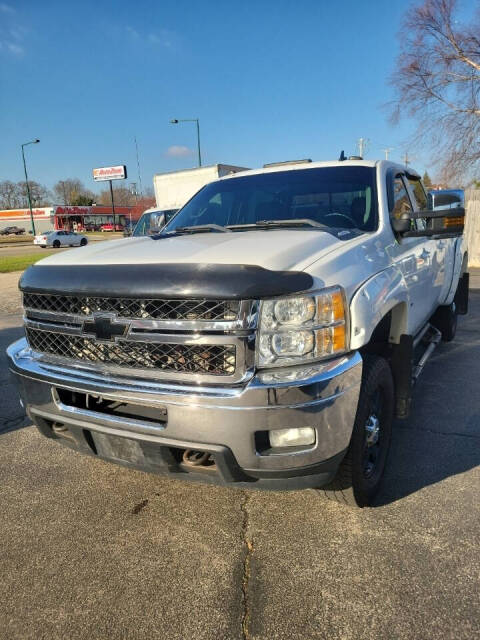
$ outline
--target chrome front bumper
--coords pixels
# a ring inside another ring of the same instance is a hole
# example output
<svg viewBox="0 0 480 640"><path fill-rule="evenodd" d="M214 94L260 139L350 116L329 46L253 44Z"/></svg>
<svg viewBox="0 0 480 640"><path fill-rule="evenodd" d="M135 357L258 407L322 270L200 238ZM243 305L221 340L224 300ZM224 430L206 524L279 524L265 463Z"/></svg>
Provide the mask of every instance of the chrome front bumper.
<svg viewBox="0 0 480 640"><path fill-rule="evenodd" d="M319 364L258 373L248 382L238 385L213 386L185 385L172 382L162 383L142 379L98 376L86 369L48 364L37 359L23 339L11 345L7 351L11 371L17 381L21 397L30 417L43 434L77 450L137 468L160 473L179 474L187 478L232 485L275 489L320 486L332 478L349 443L354 422L361 380L362 360L358 352ZM159 421L109 415L60 402L55 389L77 392L133 405L158 409ZM258 450L258 433L273 429L312 426L316 431L316 443L309 447L279 452ZM171 453L178 449L195 449L211 453L216 463L215 474L185 469ZM118 441L124 444L119 455Z"/></svg>

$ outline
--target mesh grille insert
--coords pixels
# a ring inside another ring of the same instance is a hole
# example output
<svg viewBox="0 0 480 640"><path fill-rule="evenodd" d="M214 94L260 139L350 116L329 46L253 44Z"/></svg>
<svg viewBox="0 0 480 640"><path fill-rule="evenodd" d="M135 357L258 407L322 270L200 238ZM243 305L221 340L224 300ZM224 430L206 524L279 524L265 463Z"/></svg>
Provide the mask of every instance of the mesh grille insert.
<svg viewBox="0 0 480 640"><path fill-rule="evenodd" d="M145 299L58 295L23 293L23 303L25 308L77 315L90 315L97 312L115 313L118 317L166 320L232 321L238 317L239 309L239 302L232 300L184 299Z"/></svg>
<svg viewBox="0 0 480 640"><path fill-rule="evenodd" d="M87 362L134 368L142 368L185 373L197 373L213 375L231 375L235 374L236 354L234 345L191 345L122 341L110 343L100 343L93 339L26 328L27 339L32 349L41 353L50 354Z"/></svg>

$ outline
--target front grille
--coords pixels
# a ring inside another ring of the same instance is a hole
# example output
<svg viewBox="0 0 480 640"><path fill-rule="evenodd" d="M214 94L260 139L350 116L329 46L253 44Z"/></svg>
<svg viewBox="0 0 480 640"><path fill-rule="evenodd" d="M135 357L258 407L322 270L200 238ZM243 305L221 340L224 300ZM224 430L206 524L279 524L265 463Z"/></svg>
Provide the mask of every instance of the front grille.
<svg viewBox="0 0 480 640"><path fill-rule="evenodd" d="M126 341L107 343L96 342L94 339L33 329L26 327L27 339L32 349L38 352L98 364L114 365L131 368L144 368L172 372L205 374L223 376L235 374L236 358L235 345L196 345Z"/></svg>
<svg viewBox="0 0 480 640"><path fill-rule="evenodd" d="M189 299L139 299L133 298L56 295L23 293L23 306L29 309L88 316L96 312L113 313L119 317L131 318L165 320L224 321L231 321L237 319L239 312L239 301L229 300Z"/></svg>

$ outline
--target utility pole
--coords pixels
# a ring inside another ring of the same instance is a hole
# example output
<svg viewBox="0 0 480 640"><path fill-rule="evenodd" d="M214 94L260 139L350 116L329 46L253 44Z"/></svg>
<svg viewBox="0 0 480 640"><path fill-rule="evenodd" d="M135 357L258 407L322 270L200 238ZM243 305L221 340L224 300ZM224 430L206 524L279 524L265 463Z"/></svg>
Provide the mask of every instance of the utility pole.
<svg viewBox="0 0 480 640"><path fill-rule="evenodd" d="M33 237L35 237L36 232L35 231L35 226L34 222L32 206L30 189L28 179L27 169L26 164L24 151L24 147L31 144L36 144L40 142L39 138L34 140L23 144L22 143L21 147L24 169L25 176L27 195L30 213L30 217Z"/></svg>
<svg viewBox="0 0 480 640"><path fill-rule="evenodd" d="M385 159L388 160L389 158L389 153L395 149L391 147L383 149L383 150L385 154Z"/></svg>
<svg viewBox="0 0 480 640"><path fill-rule="evenodd" d="M364 159L364 154L366 151L369 141L368 139L362 137L358 139L357 144L359 152L359 156Z"/></svg>
<svg viewBox="0 0 480 640"><path fill-rule="evenodd" d="M143 192L141 175L139 159L138 145L137 140L135 135L134 139L136 150L137 171L138 176L139 188L140 196Z"/></svg>
<svg viewBox="0 0 480 640"><path fill-rule="evenodd" d="M411 159L410 159L408 155L408 151L406 151L403 158L405 166L408 167L408 165Z"/></svg>
<svg viewBox="0 0 480 640"><path fill-rule="evenodd" d="M117 231L116 230L116 225L114 200L113 189L112 184L112 180L109 180L110 186L111 201L112 205L113 223L113 232Z"/></svg>

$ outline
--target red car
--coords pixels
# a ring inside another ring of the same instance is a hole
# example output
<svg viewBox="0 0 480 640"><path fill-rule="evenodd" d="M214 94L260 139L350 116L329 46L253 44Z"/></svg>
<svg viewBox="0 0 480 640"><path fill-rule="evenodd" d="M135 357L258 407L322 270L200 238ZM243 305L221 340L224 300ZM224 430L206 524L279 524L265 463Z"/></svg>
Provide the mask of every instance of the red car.
<svg viewBox="0 0 480 640"><path fill-rule="evenodd" d="M104 232L109 231L123 231L124 227L120 224L115 224L115 229L113 223L105 223L100 226L100 231Z"/></svg>

